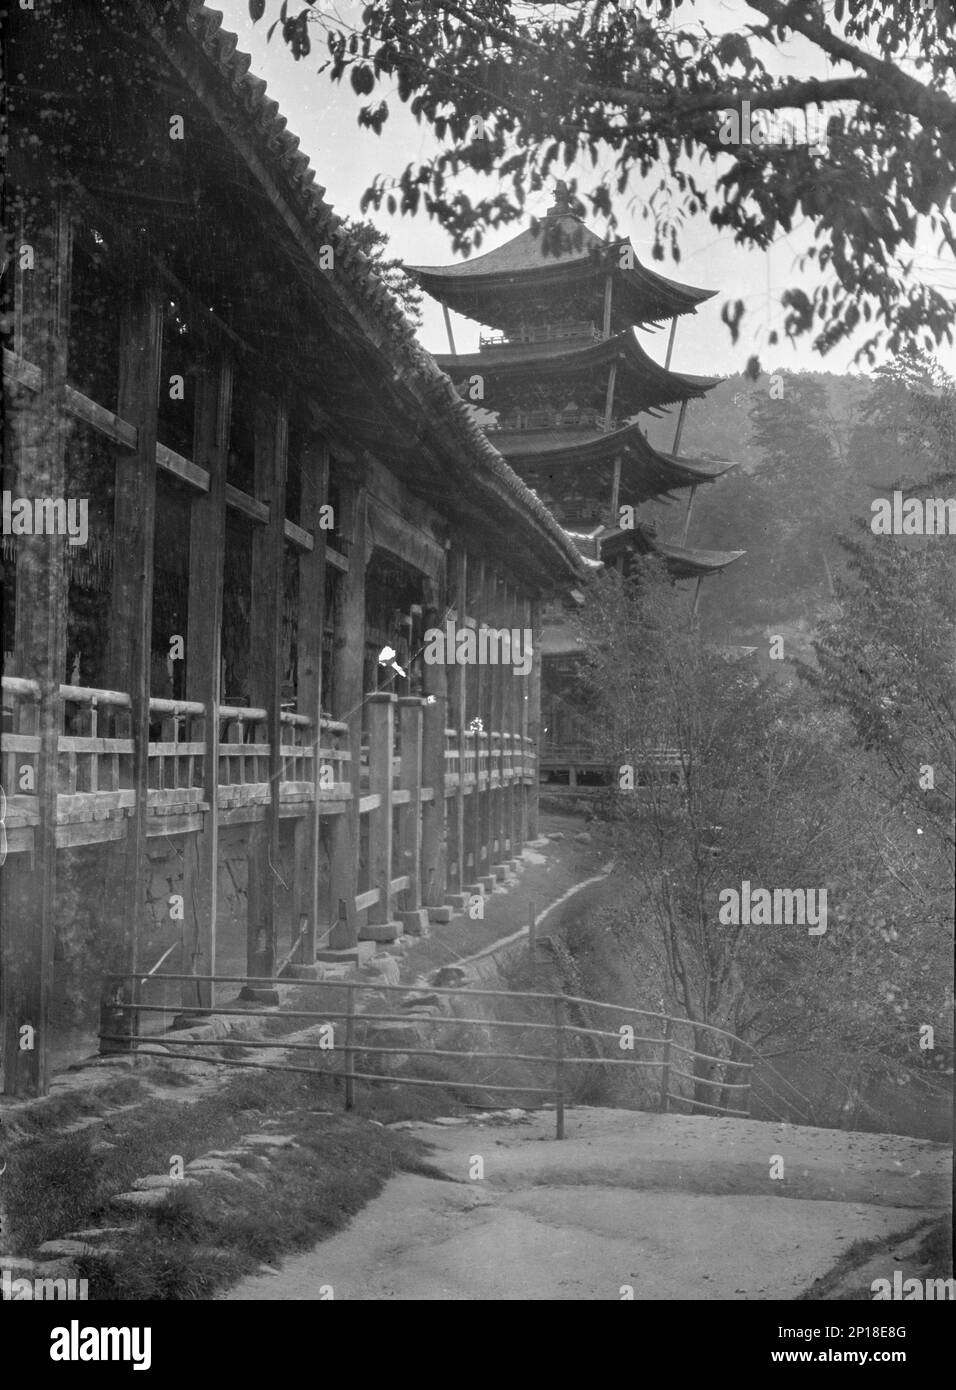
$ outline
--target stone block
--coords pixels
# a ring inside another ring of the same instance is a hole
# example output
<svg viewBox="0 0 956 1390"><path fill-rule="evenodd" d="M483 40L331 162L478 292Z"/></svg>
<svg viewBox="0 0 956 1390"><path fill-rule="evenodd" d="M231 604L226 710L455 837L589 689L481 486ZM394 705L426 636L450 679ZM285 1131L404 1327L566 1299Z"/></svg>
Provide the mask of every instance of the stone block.
<svg viewBox="0 0 956 1390"><path fill-rule="evenodd" d="M429 916L426 909L422 908L413 910L401 911L398 915L405 933L425 937L429 936L428 927Z"/></svg>
<svg viewBox="0 0 956 1390"><path fill-rule="evenodd" d="M369 923L359 929L359 941L382 942L394 941L404 933L401 921L394 920L382 923Z"/></svg>
<svg viewBox="0 0 956 1390"><path fill-rule="evenodd" d="M454 910L460 912L466 910L468 903L468 892L453 892L445 894L445 904Z"/></svg>
<svg viewBox="0 0 956 1390"><path fill-rule="evenodd" d="M433 924L445 924L450 923L454 915L454 909L452 905L446 904L447 905L428 907L427 912L429 922Z"/></svg>

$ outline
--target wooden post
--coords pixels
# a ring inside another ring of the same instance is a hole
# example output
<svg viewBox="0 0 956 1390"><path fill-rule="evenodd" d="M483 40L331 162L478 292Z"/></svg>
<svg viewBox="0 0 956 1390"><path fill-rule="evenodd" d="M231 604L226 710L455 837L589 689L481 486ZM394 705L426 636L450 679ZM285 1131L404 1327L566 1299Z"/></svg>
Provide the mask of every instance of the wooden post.
<svg viewBox="0 0 956 1390"><path fill-rule="evenodd" d="M261 819L255 822L250 832L248 852L247 923L247 972L253 978L271 978L276 964L276 933L275 900L279 858L279 822L281 771L281 619L283 598L285 487L288 433L285 405L260 396L255 413L255 484L258 500L269 503L269 521L253 535L249 689L251 704L265 709L269 751L269 794ZM243 997L261 997L254 987L243 992Z"/></svg>
<svg viewBox="0 0 956 1390"><path fill-rule="evenodd" d="M616 358L611 365L607 385L604 418L604 429L607 433L611 428L611 423L613 416L613 412L617 366Z"/></svg>
<svg viewBox="0 0 956 1390"><path fill-rule="evenodd" d="M619 513L619 501L622 466L622 459L619 453L614 460L610 509L611 513L610 520L610 526L616 526Z"/></svg>
<svg viewBox="0 0 956 1390"><path fill-rule="evenodd" d="M559 996L554 999L555 1038L555 1094L556 1116L556 1139L561 1140L565 1139L565 1067L564 1063L565 1053L565 1002L563 996Z"/></svg>
<svg viewBox="0 0 956 1390"><path fill-rule="evenodd" d="M665 371L669 369L671 360L675 337L677 322L677 316L672 317L664 366Z"/></svg>
<svg viewBox="0 0 956 1390"><path fill-rule="evenodd" d="M452 356L457 356L457 352L451 324L449 312L447 306L443 304L442 306L445 326L449 344L450 351Z"/></svg>
<svg viewBox="0 0 956 1390"><path fill-rule="evenodd" d="M529 952L530 974L530 986L532 990L535 988L536 968L537 930L536 905L534 900L530 900L529 905Z"/></svg>
<svg viewBox="0 0 956 1390"><path fill-rule="evenodd" d="M679 457L681 439L688 403L685 398L681 403L672 451L672 457Z"/></svg>
<svg viewBox="0 0 956 1390"><path fill-rule="evenodd" d="M330 946L335 950L355 948L357 941L355 901L357 893L358 857L360 822L360 778L363 705L365 618L365 584L367 561L366 490L355 484L342 487L342 533L350 539L349 570L340 587L335 620L333 685L335 702L334 718L348 724L352 793L346 812L331 818L331 901L345 900L347 917L338 919L330 938Z"/></svg>
<svg viewBox="0 0 956 1390"><path fill-rule="evenodd" d="M690 491L685 516L681 544L686 546L688 535L690 522L696 490L696 484L690 488Z"/></svg>
<svg viewBox="0 0 956 1390"><path fill-rule="evenodd" d="M465 668L456 663L449 666L450 708L450 724L456 731L459 753L459 779L453 803L452 852L457 863L453 882L454 891L460 895L467 880L465 858L466 851L465 830L465 764L466 682ZM453 591L458 630L463 626L467 607L467 554L462 548L454 553L453 566Z"/></svg>
<svg viewBox="0 0 956 1390"><path fill-rule="evenodd" d="M470 849L473 863L468 882L477 882L483 872L482 865L483 793L480 768L482 740L479 733L474 737L475 757L475 782L472 793L466 846ZM463 667L469 694L467 701L469 721L479 719L487 730L487 714L484 701L485 687L484 669L477 661L473 667ZM469 564L469 573L475 574L469 613L476 621L476 639L486 619L485 596L485 561L481 559Z"/></svg>
<svg viewBox="0 0 956 1390"><path fill-rule="evenodd" d="M64 538L61 534L17 537L16 642L19 675L39 682L37 729L41 741L36 764L37 821L31 850L9 856L2 870L2 953L4 1093L9 1096L39 1096L48 1091L48 1012L53 969L57 875L56 844L58 767L59 683L65 677L67 593ZM42 388L12 421L18 492L24 496L64 498L66 422L63 406L66 382L71 240L70 223L66 207L57 203L48 227L31 234L35 268L18 272L17 318L23 326L25 349L42 371Z"/></svg>
<svg viewBox="0 0 956 1390"><path fill-rule="evenodd" d="M531 752L538 755L540 736L541 667L539 605L536 601L531 604L531 627L534 635L533 646L533 661L530 679L529 700L528 735L532 742ZM527 833L530 840L538 837L538 797L539 771L537 761L533 766L532 778L528 791Z"/></svg>
<svg viewBox="0 0 956 1390"><path fill-rule="evenodd" d="M216 931L218 907L219 809L219 717L221 665L221 630L224 570L226 466L231 406L232 366L224 360L217 368L203 370L198 385L194 439L194 461L209 471L209 492L193 497L190 513L186 678L186 698L203 703L206 711L204 725L203 798L208 809L202 813L202 828L196 834L184 837L184 893L187 915L183 969L197 975L214 975L216 966ZM183 1009L212 1007L215 988L208 982L182 985Z"/></svg>
<svg viewBox="0 0 956 1390"><path fill-rule="evenodd" d="M156 497L156 441L162 326L161 294L156 288L136 289L122 311L118 414L138 429L137 450L118 454L115 473L113 582L109 676L114 688L129 690L131 704L132 778L135 800L127 824L123 863L123 888L119 899L124 935L126 971L135 977L139 970L140 935L145 905L146 841L147 837L149 716ZM138 981L131 982L134 1032Z"/></svg>
<svg viewBox="0 0 956 1390"><path fill-rule="evenodd" d="M614 273L612 269L606 276L603 313L603 337L607 340L611 335L611 320Z"/></svg>
<svg viewBox="0 0 956 1390"><path fill-rule="evenodd" d="M355 991L353 983L349 983L347 987L346 1004L346 1027L345 1046L343 1055L345 1079L345 1096L344 1103L346 1112L352 1110L354 1106L354 1059ZM340 903L340 912L344 905Z"/></svg>
<svg viewBox="0 0 956 1390"><path fill-rule="evenodd" d="M405 930L420 933L424 916L421 898L422 804L423 719L424 703L420 697L411 696L398 698L401 755L399 782L401 790L409 792L409 800L400 810L399 864L397 877L408 875L409 883L404 892L404 911L399 915Z"/></svg>
<svg viewBox="0 0 956 1390"><path fill-rule="evenodd" d="M524 764L526 746L524 741L529 735L533 688L533 664L532 672L522 680L522 687L520 692L519 729L521 737L521 775L518 781L518 813L519 817L518 838L519 851L530 836L529 825L529 789L525 781ZM532 609L530 601L524 597L520 604L520 611L523 627L532 631Z"/></svg>
<svg viewBox="0 0 956 1390"><path fill-rule="evenodd" d="M506 686L505 724L510 737L510 762L511 774L505 795L505 831L507 839L507 852L509 859L516 856L518 789L516 773L521 704L527 677L519 675L512 668ZM514 587L509 585L508 590L507 620L510 626L522 628L522 652L524 649L524 634L521 622L521 612Z"/></svg>
<svg viewBox="0 0 956 1390"><path fill-rule="evenodd" d="M425 706L423 712L422 778L425 786L432 789L432 799L422 804L421 852L422 902L427 906L442 905L446 884L447 847L446 839L451 823L447 814L445 791L445 730L452 716L448 699L448 667L443 664L424 664ZM426 627L442 625L442 611L431 608L426 611Z"/></svg>
<svg viewBox="0 0 956 1390"><path fill-rule="evenodd" d="M505 792L503 751L504 713L505 703L504 688L511 666L500 665L491 668L489 690L489 765L488 847L489 872L493 872L493 866L504 858L504 818L503 813ZM507 616L503 600L503 586L500 578L493 570L490 577L491 623L496 630L506 628ZM493 756L494 733L498 735L497 744L497 758ZM497 769L497 788L492 789L492 776ZM511 657L509 634L509 658Z"/></svg>
<svg viewBox="0 0 956 1390"><path fill-rule="evenodd" d="M483 726L484 736L478 736L486 751L485 762L486 774L485 789L479 798L477 823L476 877L490 874L492 858L493 816L492 809L495 794L492 789L492 733L495 707L494 691L497 684L499 667L479 664L475 668L480 674L478 713ZM481 624L492 628L496 627L495 592L496 587L494 568L482 559L480 563L481 575Z"/></svg>
<svg viewBox="0 0 956 1390"><path fill-rule="evenodd" d="M368 910L369 928L391 923L391 890L393 843L392 755L394 739L394 714L398 696L381 690L367 697L369 724L369 795L379 798L379 805L368 812L369 830L368 841L369 881L370 889L378 889L379 899ZM370 937L377 940L381 934L371 931ZM358 934L363 937L364 929Z"/></svg>
<svg viewBox="0 0 956 1390"><path fill-rule="evenodd" d="M663 1026L663 1037L665 1041L662 1064L661 1095L660 1108L662 1113L667 1113L669 1106L669 1081L671 1054L671 1019L665 1016Z"/></svg>
<svg viewBox="0 0 956 1390"><path fill-rule="evenodd" d="M300 553L298 560L297 670L297 711L310 719L313 744L313 802L308 814L298 819L295 826L294 885L297 917L306 917L309 924L298 955L298 963L311 963L315 956L316 939L321 910L320 897L321 858L321 744L322 641L325 613L326 531L319 527L320 509L326 501L328 490L329 452L323 441L313 441L304 449L300 464L302 487L300 523L313 537L313 550Z"/></svg>

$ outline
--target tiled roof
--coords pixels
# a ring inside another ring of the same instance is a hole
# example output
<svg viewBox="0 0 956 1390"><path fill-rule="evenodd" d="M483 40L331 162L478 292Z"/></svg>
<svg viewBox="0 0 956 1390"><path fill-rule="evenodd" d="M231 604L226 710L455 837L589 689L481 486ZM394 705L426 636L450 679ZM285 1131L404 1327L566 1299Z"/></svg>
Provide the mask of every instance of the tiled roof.
<svg viewBox="0 0 956 1390"><path fill-rule="evenodd" d="M269 173L280 175L317 252L321 245L333 245L337 275L327 278L345 307L379 349L387 353L401 373L404 385L429 404L438 416L436 424L449 435L447 453L464 484L493 495L510 508L520 538L521 529L551 551L552 563L581 575L580 557L553 516L497 453L433 358L416 342L412 328L398 304L343 227L342 222L322 196L326 190L315 182L315 173L275 101L266 95L266 82L250 73L251 57L238 49L238 37L222 28L223 15L197 0L180 0L183 28L214 67L219 77L250 118L260 157ZM132 0L154 38L165 48L171 38L169 28L158 20L152 0Z"/></svg>

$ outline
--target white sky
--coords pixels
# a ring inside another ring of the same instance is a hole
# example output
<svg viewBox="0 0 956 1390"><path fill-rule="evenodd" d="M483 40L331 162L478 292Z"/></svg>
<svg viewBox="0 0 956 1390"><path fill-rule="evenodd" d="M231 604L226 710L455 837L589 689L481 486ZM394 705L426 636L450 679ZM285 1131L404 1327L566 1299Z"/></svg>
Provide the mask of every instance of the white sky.
<svg viewBox="0 0 956 1390"><path fill-rule="evenodd" d="M651 259L652 224L629 212L628 205L643 189L634 182L627 199L616 206L621 234L629 234L640 258L661 273L688 283L718 290L717 296L678 324L672 367L692 373L726 375L741 370L752 352L759 354L763 368L812 369L840 372L854 370L851 356L864 336L819 358L805 338L795 348L783 336L779 297L784 289L802 283L796 268L797 256L812 243L809 225L798 226L766 252L734 246L731 233L717 231L703 216L687 224L681 237L681 262ZM324 56L324 46L316 33L310 58L296 63L277 33L266 43L267 22L250 23L247 0L212 0L224 16L225 27L239 35L239 47L252 56L252 71L267 81L269 89L312 164L327 199L341 215L360 215L360 196L378 172L398 175L408 162L427 156L436 146L424 127L418 126L396 94L375 90L388 98L390 114L381 136L357 127L357 114L363 100L353 93L347 79L338 85L316 71ZM409 263L444 264L455 260L447 235L423 213L414 218L388 215L384 209L368 215L388 234L392 253ZM956 297L956 261L927 235L916 248L917 275ZM712 31L739 28L756 17L741 0L708 0L694 8ZM784 47L780 68L795 74L826 76L833 70L799 38ZM441 308L426 297L421 341L432 352L448 351ZM738 345L732 346L727 328L719 321L723 302L743 298L747 311ZM478 326L452 316L458 352L477 350ZM495 248L523 229L516 223L506 230L485 238L480 252ZM956 376L956 348L942 348L937 355L942 366ZM652 355L662 360L666 333L643 338ZM711 186L716 166L701 166L701 183ZM541 214L551 201L550 193L529 207ZM767 336L774 327L781 335L777 347L767 347ZM470 175L466 190L472 195L482 185ZM340 12L358 8L352 0L340 0ZM270 4L267 15L270 24L278 9ZM605 227L595 220L593 229L602 235ZM688 9L677 17L686 26Z"/></svg>

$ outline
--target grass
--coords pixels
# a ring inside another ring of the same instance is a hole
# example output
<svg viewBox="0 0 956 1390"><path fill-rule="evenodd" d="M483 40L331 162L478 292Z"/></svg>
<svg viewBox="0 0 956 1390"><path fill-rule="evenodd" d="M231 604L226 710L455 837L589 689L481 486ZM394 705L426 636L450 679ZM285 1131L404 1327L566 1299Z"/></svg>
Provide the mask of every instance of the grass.
<svg viewBox="0 0 956 1390"><path fill-rule="evenodd" d="M852 1276L882 1254L892 1256L893 1251L922 1232L926 1232L914 1257L909 1257L907 1263L919 1266L919 1277L952 1277L952 1234L947 1217L929 1226L925 1219L904 1230L885 1237L863 1239L855 1242L846 1249L828 1272L798 1296L797 1301L855 1301L872 1299L869 1287L854 1285ZM929 1273L924 1273L925 1265L930 1265Z"/></svg>
<svg viewBox="0 0 956 1390"><path fill-rule="evenodd" d="M201 1186L173 1189L161 1204L140 1216L128 1235L119 1237L116 1255L89 1254L78 1261L78 1273L89 1280L92 1299L207 1299L214 1290L291 1251L306 1249L343 1227L398 1171L443 1176L427 1164L420 1141L384 1126L397 1119L426 1119L457 1110L453 1096L443 1089L356 1084L356 1110L343 1115L340 1083L332 1077L274 1073L239 1073L215 1092L187 1105L176 1099L153 1099L118 1115L106 1115L94 1129L60 1137L33 1131L9 1156L5 1179L8 1232L17 1253L28 1254L44 1241L84 1227L119 1224L108 1200L148 1173L168 1173L174 1154L188 1162L212 1149L231 1148L243 1135L265 1128L295 1137L298 1147L242 1155L243 1181L205 1178Z"/></svg>

